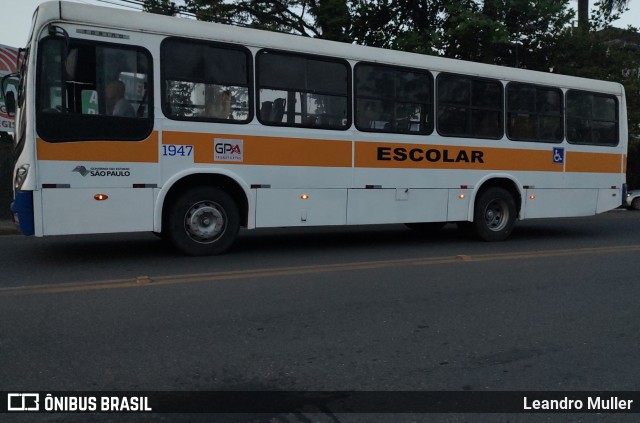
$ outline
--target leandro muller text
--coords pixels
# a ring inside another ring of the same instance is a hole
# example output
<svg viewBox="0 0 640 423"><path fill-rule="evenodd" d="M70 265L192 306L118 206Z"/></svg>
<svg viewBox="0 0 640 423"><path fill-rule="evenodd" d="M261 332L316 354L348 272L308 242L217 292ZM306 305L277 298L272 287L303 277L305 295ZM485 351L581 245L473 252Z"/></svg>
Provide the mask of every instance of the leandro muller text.
<svg viewBox="0 0 640 423"><path fill-rule="evenodd" d="M558 400L556 399L549 400L545 399L531 399L525 395L523 409L526 410L583 410L585 405L585 401L578 399L570 399L567 397ZM626 400L615 397L587 397L586 403L587 407L586 410L630 410L634 400Z"/></svg>

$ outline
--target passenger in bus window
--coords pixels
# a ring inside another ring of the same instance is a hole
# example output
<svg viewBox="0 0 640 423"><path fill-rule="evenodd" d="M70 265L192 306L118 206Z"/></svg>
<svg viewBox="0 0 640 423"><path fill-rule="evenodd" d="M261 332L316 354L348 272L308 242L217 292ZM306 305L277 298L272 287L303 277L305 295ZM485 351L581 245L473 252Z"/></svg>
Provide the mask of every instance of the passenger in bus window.
<svg viewBox="0 0 640 423"><path fill-rule="evenodd" d="M207 100L205 108L205 116L220 119L231 119L231 106L233 98L230 90L226 90L216 94L212 101L208 101L212 96L207 97Z"/></svg>
<svg viewBox="0 0 640 423"><path fill-rule="evenodd" d="M366 102L365 105L364 110L357 110L358 122L358 126L361 128L374 128L375 115L374 106L372 102Z"/></svg>
<svg viewBox="0 0 640 423"><path fill-rule="evenodd" d="M129 101L125 99L125 84L119 80L115 80L106 85L106 90L107 114L115 116L131 117L135 117L136 115L133 107Z"/></svg>

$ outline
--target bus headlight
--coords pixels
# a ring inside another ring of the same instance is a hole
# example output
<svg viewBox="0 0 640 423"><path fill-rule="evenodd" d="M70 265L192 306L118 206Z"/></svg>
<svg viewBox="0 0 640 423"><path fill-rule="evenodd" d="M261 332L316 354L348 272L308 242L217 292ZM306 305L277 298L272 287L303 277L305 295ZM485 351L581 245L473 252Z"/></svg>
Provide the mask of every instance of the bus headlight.
<svg viewBox="0 0 640 423"><path fill-rule="evenodd" d="M15 191L17 191L21 190L23 184L27 177L30 165L26 164L21 166L16 170L16 174L14 180L14 187Z"/></svg>

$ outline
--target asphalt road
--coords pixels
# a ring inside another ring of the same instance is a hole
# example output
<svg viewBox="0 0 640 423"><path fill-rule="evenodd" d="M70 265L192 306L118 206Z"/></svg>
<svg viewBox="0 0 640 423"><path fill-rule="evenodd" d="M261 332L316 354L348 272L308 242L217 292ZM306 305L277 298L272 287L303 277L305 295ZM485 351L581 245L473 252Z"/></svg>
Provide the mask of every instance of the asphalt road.
<svg viewBox="0 0 640 423"><path fill-rule="evenodd" d="M212 258L193 258L180 256L152 234L126 234L61 237L37 239L11 235L0 237L0 391L139 390L224 391L284 390L355 391L534 391L639 390L640 312L640 213L620 210L591 218L520 221L509 242L485 243L465 239L449 225L438 236L424 236L398 226L266 230L244 232L230 254ZM173 415L125 416L96 415L85 418L56 415L0 415L0 421L258 421L279 422L532 421L532 415L374 415L314 413L260 416L183 416ZM537 421L604 421L602 415L574 415L570 418L550 414L534 416ZM637 415L608 415L606 421L637 421Z"/></svg>

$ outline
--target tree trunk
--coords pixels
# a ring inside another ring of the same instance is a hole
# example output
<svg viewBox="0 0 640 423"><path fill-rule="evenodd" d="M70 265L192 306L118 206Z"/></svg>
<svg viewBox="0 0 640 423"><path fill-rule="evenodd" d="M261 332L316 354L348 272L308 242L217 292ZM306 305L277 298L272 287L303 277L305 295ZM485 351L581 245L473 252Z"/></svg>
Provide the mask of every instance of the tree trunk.
<svg viewBox="0 0 640 423"><path fill-rule="evenodd" d="M589 25L589 0L578 0L578 27L584 31L588 31Z"/></svg>

